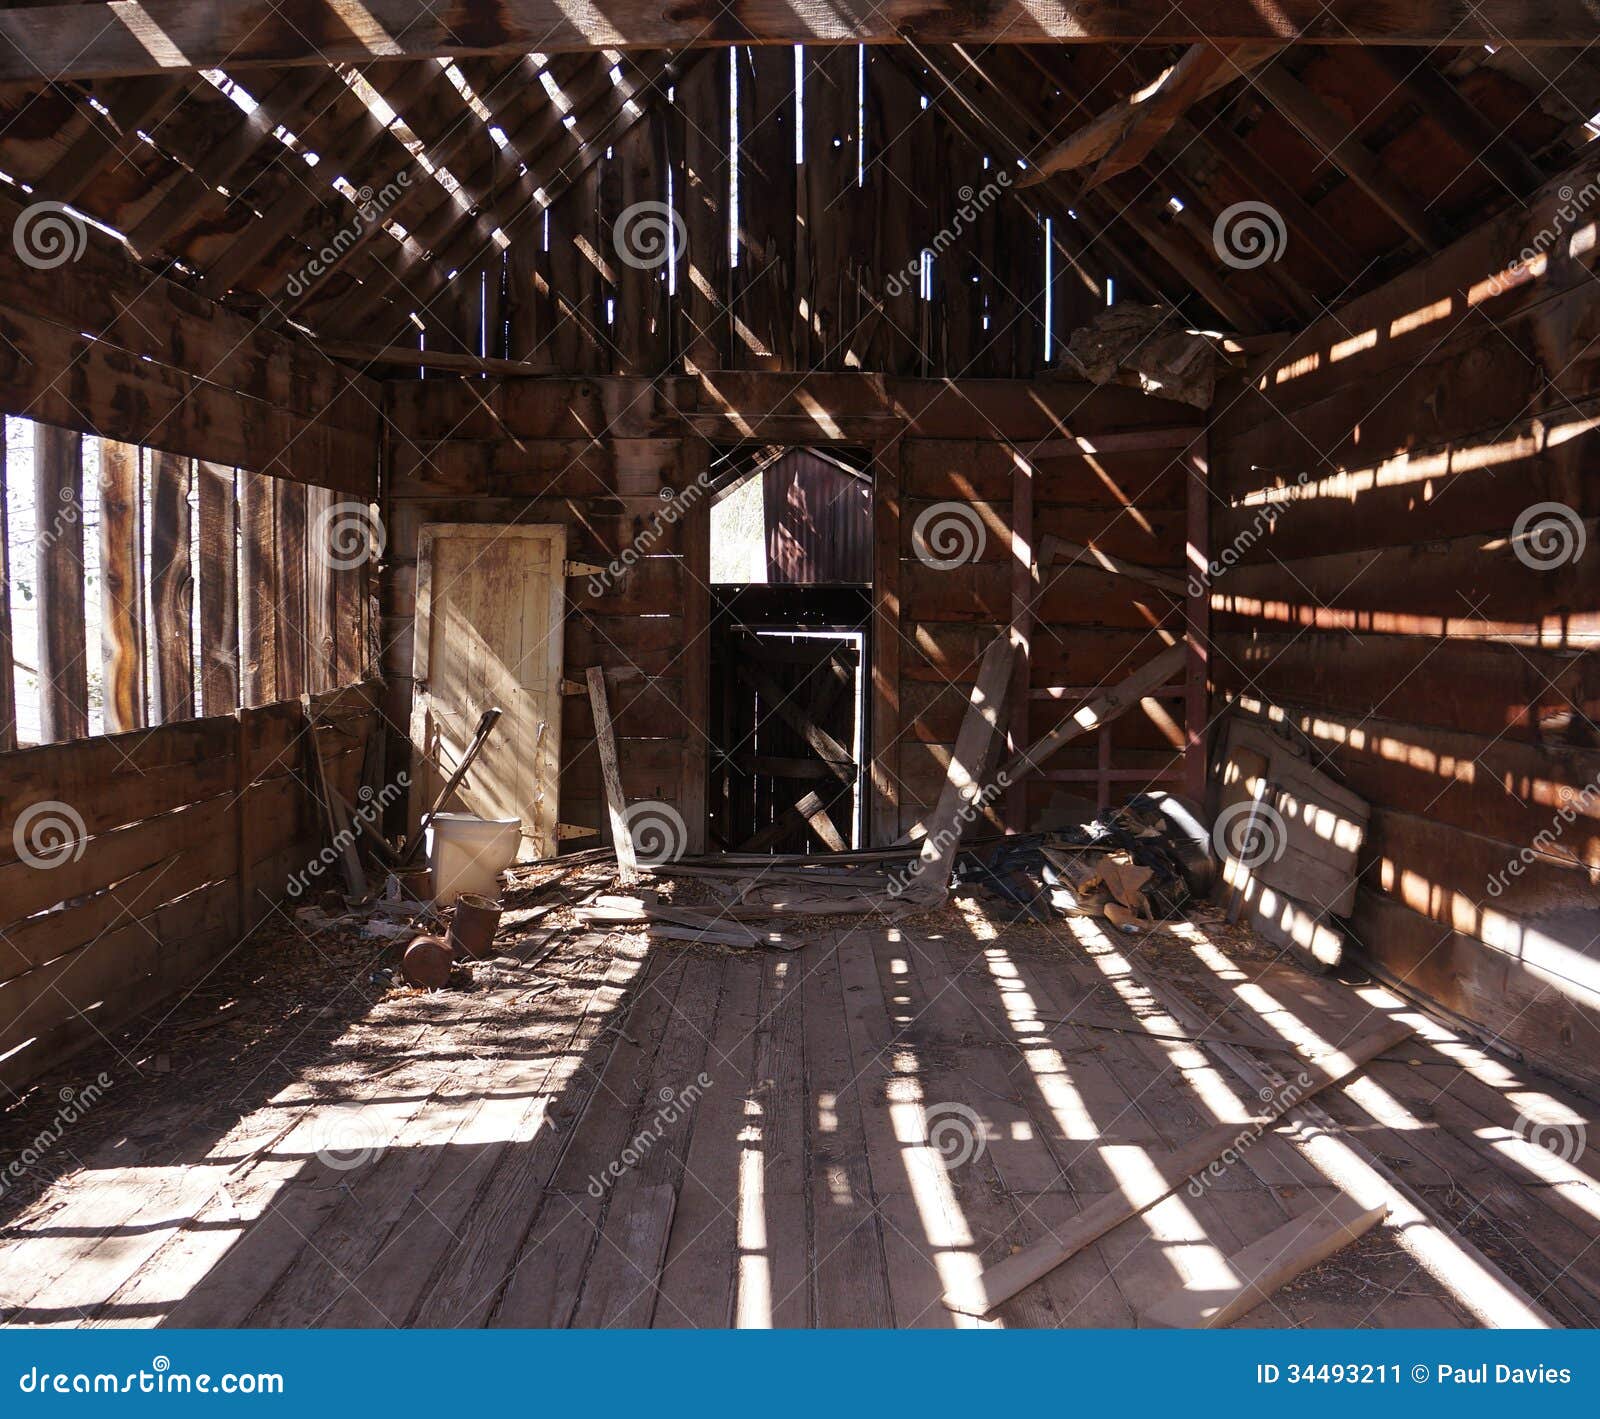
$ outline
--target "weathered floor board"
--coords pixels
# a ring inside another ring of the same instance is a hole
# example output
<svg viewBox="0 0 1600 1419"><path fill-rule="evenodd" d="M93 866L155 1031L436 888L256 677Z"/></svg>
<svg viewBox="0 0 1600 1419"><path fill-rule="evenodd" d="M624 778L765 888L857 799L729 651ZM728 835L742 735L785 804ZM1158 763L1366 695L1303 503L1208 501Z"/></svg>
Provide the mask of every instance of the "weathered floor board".
<svg viewBox="0 0 1600 1419"><path fill-rule="evenodd" d="M568 934L536 972L524 953L481 964L475 990L386 995L354 1012L341 1035L272 1080L223 1127L214 1100L176 1098L159 1077L129 1084L140 1126L110 1131L0 1225L0 1321L23 1325L407 1326L1124 1326L1179 1284L1204 1285L1219 1261L1338 1195L1284 1132L1268 1136L1204 1189L1185 1188L1102 1238L984 1320L950 1314L938 1300L954 1281L1044 1237L1118 1185L1145 1155L1251 1111L1252 1102L1200 1045L1155 1037L1181 1030L1130 997L1108 954L1062 926L1003 924L970 901L911 925L818 925L797 953L728 952L622 932ZM1585 1251L1600 1235L1600 1193L1592 1163L1532 1150L1515 1121L1532 1107L1586 1120L1585 1103L1427 1023L1404 1051L1329 1098L1329 1110L1450 1212L1468 1192L1474 1238L1564 1322L1600 1320L1600 1278ZM1342 1040L1378 1012L1406 1009L1383 991L1308 977L1236 932L1212 941L1199 926L1115 949L1132 952L1235 1036ZM1466 1311L1379 1228L1256 1306L1242 1325L1466 1325Z"/></svg>

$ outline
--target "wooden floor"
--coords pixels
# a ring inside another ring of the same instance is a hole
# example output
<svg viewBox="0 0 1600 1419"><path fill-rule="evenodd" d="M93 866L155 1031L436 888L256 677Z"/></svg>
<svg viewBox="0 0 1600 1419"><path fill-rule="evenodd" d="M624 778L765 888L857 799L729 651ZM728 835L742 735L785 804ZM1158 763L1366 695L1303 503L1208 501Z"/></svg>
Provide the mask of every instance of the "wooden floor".
<svg viewBox="0 0 1600 1419"><path fill-rule="evenodd" d="M1106 1236L982 1323L950 1315L937 1300L945 1286L1039 1238L1117 1184L1148 1149L1177 1145L1218 1120L1247 1116L1250 1092L1198 1046L1140 997L1120 963L1127 952L1217 1018L1217 1029L1256 1036L1290 1025L1338 1042L1403 1004L1385 991L1315 979L1240 936L1190 928L1131 944L1091 924L1009 926L969 901L914 927L820 927L803 951L731 953L622 932L555 937L532 934L509 956L479 966L472 991L316 995L306 986L298 1015L273 1000L258 1008L302 1023L218 1089L200 1056L117 1086L46 1153L58 1175L46 1186L1 1200L0 1317L12 1324L154 1326L1128 1326L1165 1292L1335 1193L1285 1131L1262 1142L1198 1197L1182 1192ZM1565 1324L1600 1321L1600 1191L1594 1153L1542 1149L1518 1116L1598 1138L1583 1101L1455 1039L1419 1015L1422 1036L1369 1070L1363 1087L1326 1096L1328 1109ZM1270 1326L1469 1325L1469 1310L1381 1228L1262 1305L1243 1323ZM7 1129L7 1151L50 1121L54 1082ZM281 966L260 989L296 990Z"/></svg>

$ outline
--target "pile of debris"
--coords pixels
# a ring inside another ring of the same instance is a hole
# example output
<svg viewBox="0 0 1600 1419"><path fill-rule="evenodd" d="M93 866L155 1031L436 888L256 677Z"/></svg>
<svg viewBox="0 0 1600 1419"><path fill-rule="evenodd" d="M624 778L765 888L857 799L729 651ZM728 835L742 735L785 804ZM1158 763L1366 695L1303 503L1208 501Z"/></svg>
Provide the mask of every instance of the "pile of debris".
<svg viewBox="0 0 1600 1419"><path fill-rule="evenodd" d="M1050 832L1001 838L963 851L956 864L957 881L1016 907L1019 913L1039 921L1066 915L1100 917L1124 932L1182 915L1192 901L1205 897L1218 871L1198 808L1179 797L1159 793L1135 796L1128 804Z"/></svg>

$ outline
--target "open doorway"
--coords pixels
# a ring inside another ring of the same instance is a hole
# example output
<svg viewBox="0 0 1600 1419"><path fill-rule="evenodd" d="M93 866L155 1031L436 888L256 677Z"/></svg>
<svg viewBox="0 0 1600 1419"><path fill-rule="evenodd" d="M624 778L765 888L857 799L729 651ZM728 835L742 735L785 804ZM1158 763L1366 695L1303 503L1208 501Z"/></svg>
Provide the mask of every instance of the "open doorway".
<svg viewBox="0 0 1600 1419"><path fill-rule="evenodd" d="M723 850L754 852L838 852L861 847L865 840L865 777L861 767L867 752L871 647L872 501L868 454L836 448L762 446L732 449L718 457L710 539L712 589L709 832Z"/></svg>

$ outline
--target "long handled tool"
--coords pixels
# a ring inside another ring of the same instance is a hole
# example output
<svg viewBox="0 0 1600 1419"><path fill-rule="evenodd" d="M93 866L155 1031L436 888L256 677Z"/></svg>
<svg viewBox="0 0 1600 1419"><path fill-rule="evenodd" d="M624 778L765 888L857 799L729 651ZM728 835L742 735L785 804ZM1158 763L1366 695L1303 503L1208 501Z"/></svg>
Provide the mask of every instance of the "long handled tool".
<svg viewBox="0 0 1600 1419"><path fill-rule="evenodd" d="M426 829L439 812L449 797L458 787L486 741L489 734L503 714L503 710L497 707L486 710L481 716L472 738L455 769L440 791L432 806L421 819L414 839L408 844L397 865L396 870L403 870L414 860L425 838ZM544 727L541 723L540 728L541 737Z"/></svg>

